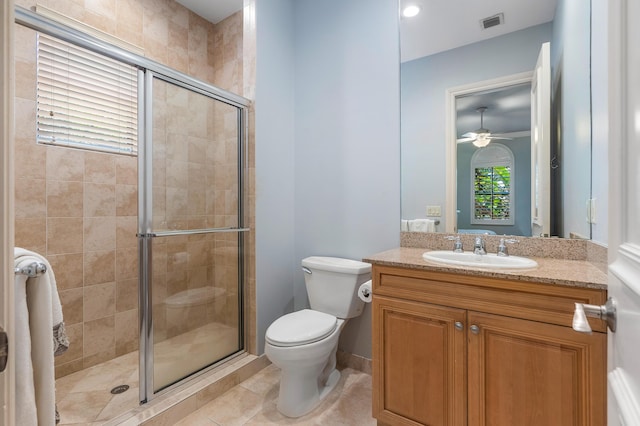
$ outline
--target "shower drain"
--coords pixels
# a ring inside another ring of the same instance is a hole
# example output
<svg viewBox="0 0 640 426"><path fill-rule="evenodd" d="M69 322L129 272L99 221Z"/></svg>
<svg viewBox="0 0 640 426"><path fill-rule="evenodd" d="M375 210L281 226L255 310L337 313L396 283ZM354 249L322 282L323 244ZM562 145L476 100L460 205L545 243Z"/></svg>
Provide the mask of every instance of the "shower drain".
<svg viewBox="0 0 640 426"><path fill-rule="evenodd" d="M119 394L123 393L129 389L129 385L123 384L124 385L119 385L113 388L110 392L115 395L115 394Z"/></svg>

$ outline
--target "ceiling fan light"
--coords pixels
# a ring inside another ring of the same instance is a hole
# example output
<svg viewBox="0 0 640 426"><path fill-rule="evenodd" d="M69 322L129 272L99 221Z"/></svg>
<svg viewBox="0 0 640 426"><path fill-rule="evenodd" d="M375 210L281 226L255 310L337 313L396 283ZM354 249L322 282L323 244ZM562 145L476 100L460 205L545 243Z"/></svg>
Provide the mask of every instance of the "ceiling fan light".
<svg viewBox="0 0 640 426"><path fill-rule="evenodd" d="M486 134L481 133L480 135L479 133L475 141L473 141L473 145L480 148L485 147L489 144L491 140L489 136Z"/></svg>

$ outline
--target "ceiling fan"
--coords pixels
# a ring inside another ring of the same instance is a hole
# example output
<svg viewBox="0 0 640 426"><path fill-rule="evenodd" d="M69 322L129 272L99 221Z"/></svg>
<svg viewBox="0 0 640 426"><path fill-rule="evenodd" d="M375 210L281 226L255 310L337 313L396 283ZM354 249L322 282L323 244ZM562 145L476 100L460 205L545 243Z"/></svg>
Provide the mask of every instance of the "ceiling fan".
<svg viewBox="0 0 640 426"><path fill-rule="evenodd" d="M462 135L462 138L457 139L457 143L472 142L474 146L479 147L485 147L494 139L511 140L511 138L502 137L496 136L492 136L491 132L483 126L483 115L487 108L488 107L480 107L475 110L480 113L480 128L472 132L468 132Z"/></svg>

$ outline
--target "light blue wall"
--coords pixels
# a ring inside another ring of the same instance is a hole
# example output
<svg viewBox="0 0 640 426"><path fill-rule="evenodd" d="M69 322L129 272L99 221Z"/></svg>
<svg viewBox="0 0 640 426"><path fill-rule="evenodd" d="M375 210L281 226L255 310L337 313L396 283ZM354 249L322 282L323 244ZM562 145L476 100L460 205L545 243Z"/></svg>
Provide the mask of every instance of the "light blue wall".
<svg viewBox="0 0 640 426"><path fill-rule="evenodd" d="M400 193L399 98L399 36L396 0L323 0L295 0L295 263L310 255L325 255L359 259L377 252L399 246ZM371 353L371 311L368 305L361 317L351 320L342 334L341 347L346 351L369 357ZM302 271L297 267L295 278L295 309L308 306Z"/></svg>
<svg viewBox="0 0 640 426"><path fill-rule="evenodd" d="M458 215L458 229L486 229L494 231L498 234L530 236L531 231L531 142L529 137L514 139L505 143L495 141L491 142L505 145L513 152L514 160L515 178L511 181L515 184L514 189L515 198L514 203L515 215L515 224L510 226L504 225L471 225L471 159L477 148L470 143L464 144L459 144L457 151L457 175L458 189L457 206L460 211Z"/></svg>
<svg viewBox="0 0 640 426"><path fill-rule="evenodd" d="M563 191L562 203L563 221L563 237L569 237L571 232L589 238L591 231L586 219L586 203L590 196L591 186L591 120L590 27L591 23L590 0L559 0L554 20L553 37L551 45L552 75L552 98L554 93L553 89L558 78L562 78L562 100L561 115L562 119L560 168Z"/></svg>
<svg viewBox="0 0 640 426"><path fill-rule="evenodd" d="M294 92L294 49L293 0L258 0L256 4L256 28L257 36L255 122L256 141L255 148L256 222L255 226L256 240L256 277L257 335L259 352L263 351L265 330L272 321L293 309L294 271L295 267L294 234L295 203L294 198L294 125L295 115Z"/></svg>
<svg viewBox="0 0 640 426"><path fill-rule="evenodd" d="M592 104L592 196L596 201L596 223L592 225L592 240L604 244L608 244L608 198L610 190L608 183L608 79L608 45L607 26L601 22L607 22L608 10L608 0L592 0L592 26L591 33L592 49L591 74Z"/></svg>
<svg viewBox="0 0 640 426"><path fill-rule="evenodd" d="M312 0L258 0L256 6L258 55L257 60L256 115L256 244L258 335L259 352L263 351L264 333L271 322L283 313L309 306L299 264L302 258L312 255L326 255L360 259L374 253L399 246L400 197L399 94L399 36L396 0L330 0L321 2ZM343 332L340 345L343 350L371 358L371 311L368 305L361 317L351 320Z"/></svg>
<svg viewBox="0 0 640 426"><path fill-rule="evenodd" d="M401 67L402 131L402 214L404 218L424 217L426 205L441 205L443 217L446 198L445 185L446 160L445 133L445 95L447 89L466 84L533 70L542 43L551 40L552 26L548 23L470 45L403 63ZM442 219L441 230L446 225Z"/></svg>

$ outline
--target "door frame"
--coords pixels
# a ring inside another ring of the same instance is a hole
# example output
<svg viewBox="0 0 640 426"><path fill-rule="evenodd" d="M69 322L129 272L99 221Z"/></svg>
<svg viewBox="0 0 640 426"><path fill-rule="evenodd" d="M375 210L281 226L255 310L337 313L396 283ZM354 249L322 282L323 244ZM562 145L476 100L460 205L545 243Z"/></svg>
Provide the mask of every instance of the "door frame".
<svg viewBox="0 0 640 426"><path fill-rule="evenodd" d="M446 192L445 225L445 232L450 233L457 232L457 175L456 171L457 157L456 112L456 97L484 91L522 84L531 83L533 76L533 70L521 73L513 74L496 78L453 87L446 90L445 107L446 151L446 173L445 180Z"/></svg>
<svg viewBox="0 0 640 426"><path fill-rule="evenodd" d="M13 57L14 41L14 0L6 0L1 3L0 10L0 61L1 84L0 119L2 123L0 134L0 208L2 212L0 223L0 272L0 292L2 299L0 306L0 324L8 334L9 340L9 349L7 369L0 376L0 397L3 401L0 405L0 423L10 425L15 423L15 370L13 360L15 356L14 345L14 302L13 270L14 222L14 113L13 109L14 99L14 61Z"/></svg>

